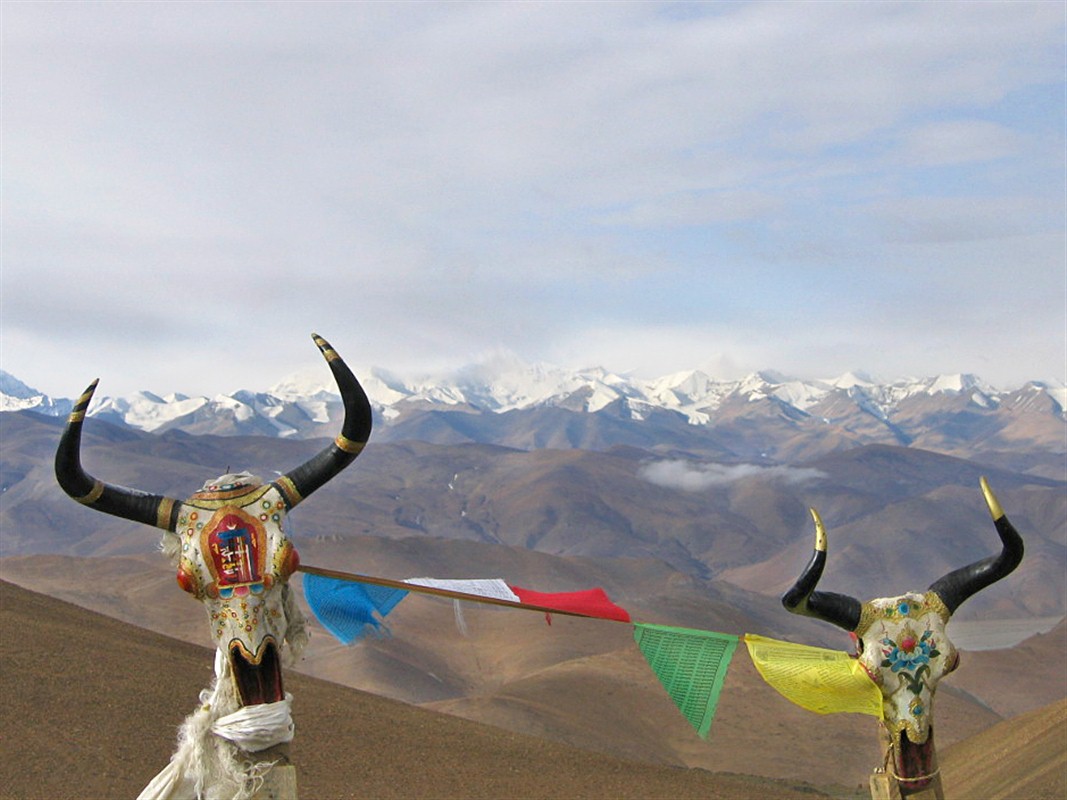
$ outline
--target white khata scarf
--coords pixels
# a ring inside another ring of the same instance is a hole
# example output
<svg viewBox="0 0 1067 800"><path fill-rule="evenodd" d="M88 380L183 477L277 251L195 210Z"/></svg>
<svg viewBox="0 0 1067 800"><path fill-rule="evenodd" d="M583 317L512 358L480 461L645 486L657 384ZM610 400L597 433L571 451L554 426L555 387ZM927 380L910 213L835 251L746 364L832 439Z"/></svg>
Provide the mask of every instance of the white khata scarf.
<svg viewBox="0 0 1067 800"><path fill-rule="evenodd" d="M215 651L215 679L211 688L200 692L201 705L179 727L178 747L168 764L142 791L137 800L246 800L258 791L266 774L273 765L271 761L254 762L243 758L239 752L252 753L292 740L294 728L291 716L292 695L286 694L284 701L242 707L236 692L229 661L221 651Z"/></svg>

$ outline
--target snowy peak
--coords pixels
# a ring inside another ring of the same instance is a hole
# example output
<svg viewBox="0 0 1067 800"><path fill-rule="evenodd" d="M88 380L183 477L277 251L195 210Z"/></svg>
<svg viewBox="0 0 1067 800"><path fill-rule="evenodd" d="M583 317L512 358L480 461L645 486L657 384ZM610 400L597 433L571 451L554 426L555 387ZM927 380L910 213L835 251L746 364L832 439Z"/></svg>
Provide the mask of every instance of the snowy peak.
<svg viewBox="0 0 1067 800"><path fill-rule="evenodd" d="M43 395L40 392L28 386L12 375L4 370L0 370L0 393L9 398L24 400Z"/></svg>
<svg viewBox="0 0 1067 800"><path fill-rule="evenodd" d="M823 381L826 385L836 388L846 390L858 387L870 387L875 385L877 381L862 371L850 371L836 378Z"/></svg>
<svg viewBox="0 0 1067 800"><path fill-rule="evenodd" d="M935 377L914 382L916 391L931 395L942 394L962 394L973 392L988 396L996 394L996 390L988 386L977 377L970 374L944 374Z"/></svg>
<svg viewBox="0 0 1067 800"><path fill-rule="evenodd" d="M130 426L149 431L156 430L171 420L193 413L208 403L207 398L186 398L176 394L170 401L148 391L140 391L125 397L112 397L106 396L95 399L88 414L115 421L120 421Z"/></svg>
<svg viewBox="0 0 1067 800"><path fill-rule="evenodd" d="M63 399L54 400L43 393L30 387L6 371L0 370L0 411L14 411L29 410L52 416L65 416L69 413L73 405L72 401Z"/></svg>
<svg viewBox="0 0 1067 800"><path fill-rule="evenodd" d="M1034 382L1011 392L998 391L973 375L957 374L882 383L860 372L850 372L833 379L804 381L771 371L761 371L733 381L718 380L696 369L647 379L621 375L599 367L569 370L542 363L528 364L509 354L497 353L484 361L448 373L410 377L375 368L360 377L381 425L398 425L425 411L462 412L469 415L556 409L637 421L650 420L657 411L673 412L690 426L715 427L724 413L731 419L750 413L764 419L785 418L795 425L808 418L825 425L836 425L850 437L877 423L899 441L911 440L898 428L904 419L910 425L937 412L962 413L967 409L989 413L1026 414L1051 420L1062 428L1067 402L1067 388ZM290 375L266 392L243 390L210 398L142 391L123 397L98 397L89 411L91 416L149 431L177 428L193 433L239 434L302 438L329 435L343 411L336 388L319 369ZM0 410L27 410L58 416L68 413L72 402L48 398L7 373L0 373Z"/></svg>
<svg viewBox="0 0 1067 800"><path fill-rule="evenodd" d="M632 393L630 381L600 368L570 371L544 364L528 365L513 357L494 356L491 361L468 366L451 373L408 379L379 370L372 370L372 380L363 384L372 402L383 407L418 403L451 406L465 405L482 411L501 412L571 401L580 395L585 397L584 410L594 412Z"/></svg>

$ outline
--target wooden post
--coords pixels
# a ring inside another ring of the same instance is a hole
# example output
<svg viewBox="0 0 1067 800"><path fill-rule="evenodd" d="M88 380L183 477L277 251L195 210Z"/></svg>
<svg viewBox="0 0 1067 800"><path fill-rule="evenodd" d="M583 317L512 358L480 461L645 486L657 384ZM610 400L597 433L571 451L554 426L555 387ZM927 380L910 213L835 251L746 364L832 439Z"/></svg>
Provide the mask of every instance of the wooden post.
<svg viewBox="0 0 1067 800"><path fill-rule="evenodd" d="M265 777L263 784L257 792L252 796L252 800L297 800L297 791L296 770L293 765L279 765L271 768Z"/></svg>
<svg viewBox="0 0 1067 800"><path fill-rule="evenodd" d="M879 738L883 756L883 767L875 769L870 776L870 791L872 800L945 800L936 753L934 751L934 773L928 784L921 789L910 791L895 778L896 766L893 750L893 739L884 725L879 725Z"/></svg>
<svg viewBox="0 0 1067 800"><path fill-rule="evenodd" d="M249 758L255 761L275 762L266 774L260 787L252 796L251 800L297 800L297 782L295 766L291 764L289 756L289 743L284 743L253 754L244 754Z"/></svg>
<svg viewBox="0 0 1067 800"><path fill-rule="evenodd" d="M895 783L884 769L879 767L872 772L869 779L869 784L871 800L900 800L900 795Z"/></svg>

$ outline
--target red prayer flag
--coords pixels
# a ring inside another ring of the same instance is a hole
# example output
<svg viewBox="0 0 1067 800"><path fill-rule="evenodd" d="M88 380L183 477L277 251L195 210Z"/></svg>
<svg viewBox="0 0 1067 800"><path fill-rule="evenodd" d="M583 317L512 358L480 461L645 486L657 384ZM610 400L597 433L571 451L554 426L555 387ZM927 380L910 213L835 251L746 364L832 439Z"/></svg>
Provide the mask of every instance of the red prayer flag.
<svg viewBox="0 0 1067 800"><path fill-rule="evenodd" d="M611 602L604 590L599 587L585 591L553 593L544 593L509 585L511 589L520 599L521 603L564 611L579 613L587 616L630 623L631 619L627 611Z"/></svg>

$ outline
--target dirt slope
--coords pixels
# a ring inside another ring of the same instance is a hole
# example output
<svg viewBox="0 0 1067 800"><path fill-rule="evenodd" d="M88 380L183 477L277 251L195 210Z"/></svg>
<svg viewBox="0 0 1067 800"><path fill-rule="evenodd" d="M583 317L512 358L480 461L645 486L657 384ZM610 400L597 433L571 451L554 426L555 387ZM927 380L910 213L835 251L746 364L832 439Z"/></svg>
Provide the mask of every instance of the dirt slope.
<svg viewBox="0 0 1067 800"><path fill-rule="evenodd" d="M947 748L940 753L946 800L965 800L970 797L986 800L1061 800L1067 796L1067 698L1054 703L1000 723L975 736Z"/></svg>
<svg viewBox="0 0 1067 800"><path fill-rule="evenodd" d="M3 757L0 761L0 798L131 798L165 765L174 743L175 728L194 705L199 690L210 682L210 651L149 632L0 581L0 702ZM300 795L306 798L659 798L810 798L821 794L770 780L635 763L459 719L289 672L286 686L295 696L294 713L299 729L291 751L299 771Z"/></svg>
<svg viewBox="0 0 1067 800"><path fill-rule="evenodd" d="M819 716L795 706L770 689L757 674L743 648L732 660L709 739L701 740L678 711L635 646L631 626L559 616L548 627L542 615L466 604L467 636L457 633L451 602L412 595L388 619L393 635L344 648L315 623L311 644L298 668L300 673L511 731L640 762L852 788L866 783L871 768L881 763L875 720L854 714ZM177 588L170 568L159 557L90 559L43 555L0 560L3 577L18 584L189 642L209 643L203 609ZM764 620L748 617L730 603L696 594L662 595L629 607L635 619L726 632L766 632ZM1002 718L977 699L955 689L950 679L938 694L938 737L942 747L980 732ZM546 557L522 553L520 561L494 566L489 574L519 574L538 587L550 578L537 572ZM370 574L424 575L421 565L390 559L369 565ZM799 631L804 620L785 614L772 598L776 615ZM570 585L591 585L594 580L577 575ZM843 633L831 630L843 648L848 641ZM313 554L317 564L335 561Z"/></svg>

